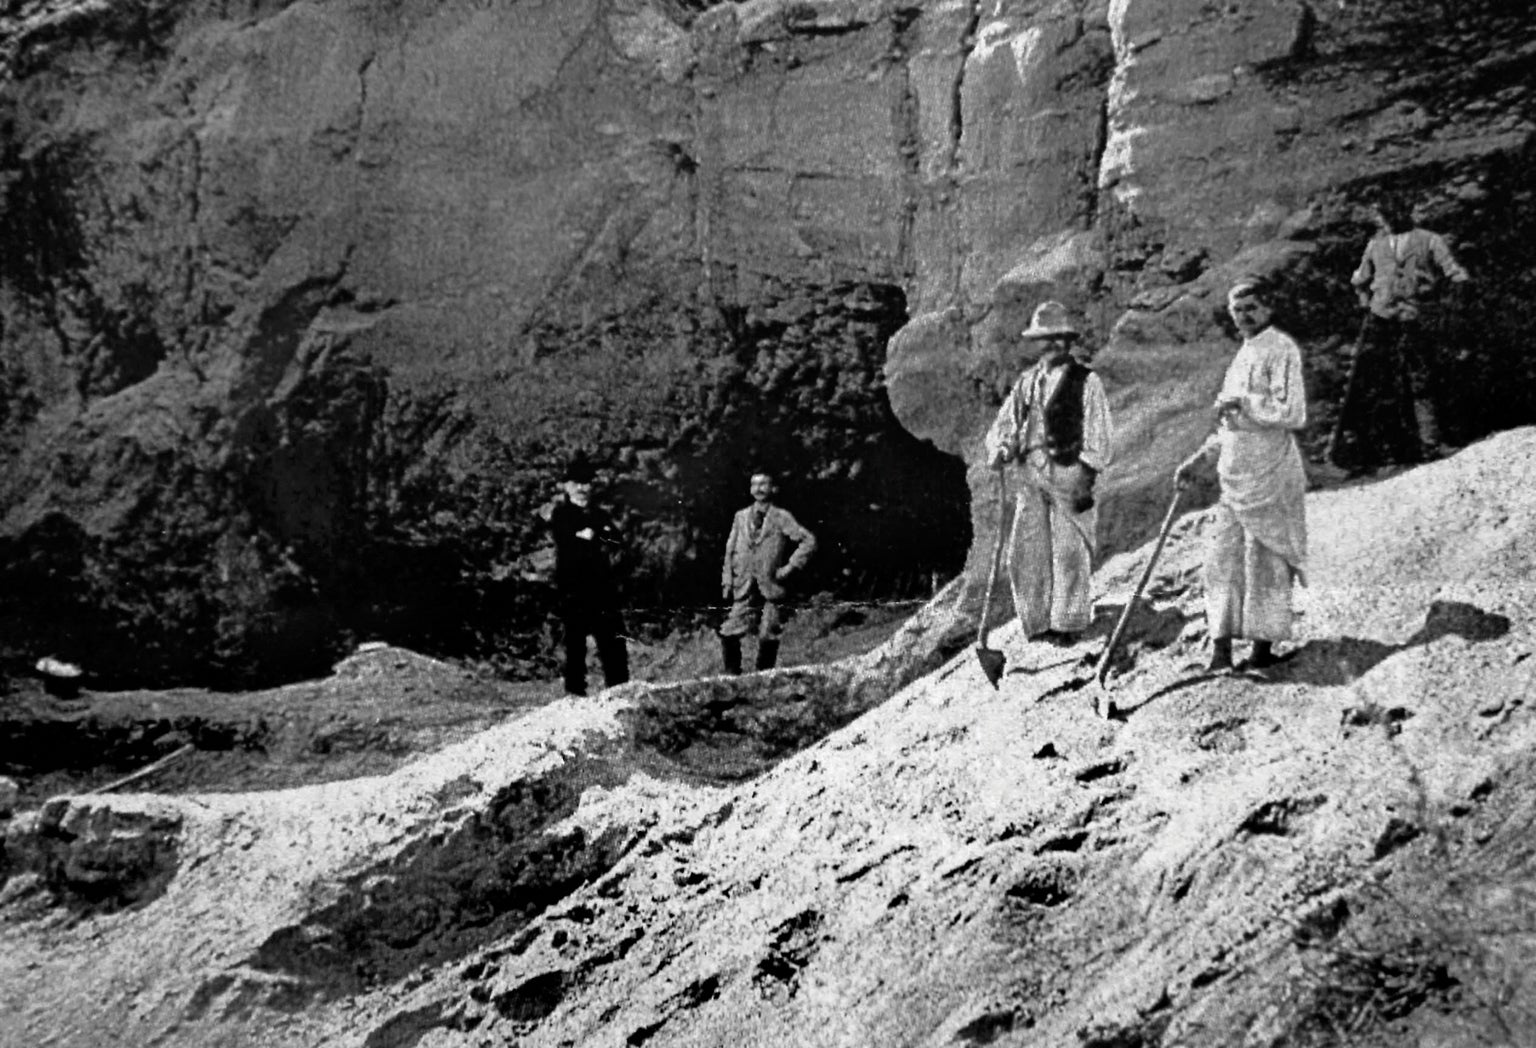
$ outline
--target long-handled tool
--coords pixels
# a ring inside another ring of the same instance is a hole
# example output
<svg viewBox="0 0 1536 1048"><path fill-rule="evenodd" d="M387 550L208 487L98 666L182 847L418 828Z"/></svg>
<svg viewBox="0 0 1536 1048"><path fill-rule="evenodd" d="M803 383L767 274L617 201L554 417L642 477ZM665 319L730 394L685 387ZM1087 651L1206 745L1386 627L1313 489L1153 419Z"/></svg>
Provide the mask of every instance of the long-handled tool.
<svg viewBox="0 0 1536 1048"><path fill-rule="evenodd" d="M1346 437L1346 425L1350 423L1357 411L1355 401L1361 394L1360 381L1361 359L1365 346L1365 338L1370 327L1369 312L1362 321L1346 375L1344 391L1335 420L1324 449L1323 460L1334 464L1335 455Z"/></svg>
<svg viewBox="0 0 1536 1048"><path fill-rule="evenodd" d="M1002 651L987 647L988 624L990 619L995 585L1000 569L1006 537L1004 528L1007 518L1006 484L1003 470L997 470L998 510L996 536L991 568L988 579L978 632L976 652L981 667L989 683L996 689L1006 667L1006 658Z"/></svg>
<svg viewBox="0 0 1536 1048"><path fill-rule="evenodd" d="M1095 708L1100 716L1107 719L1113 714L1113 703L1105 684L1111 661L1121 643L1133 611L1150 578L1172 528L1177 510L1184 494L1184 488L1176 483L1174 493L1166 512L1158 536L1136 588L1125 605L1095 669L1094 678L1098 686Z"/></svg>

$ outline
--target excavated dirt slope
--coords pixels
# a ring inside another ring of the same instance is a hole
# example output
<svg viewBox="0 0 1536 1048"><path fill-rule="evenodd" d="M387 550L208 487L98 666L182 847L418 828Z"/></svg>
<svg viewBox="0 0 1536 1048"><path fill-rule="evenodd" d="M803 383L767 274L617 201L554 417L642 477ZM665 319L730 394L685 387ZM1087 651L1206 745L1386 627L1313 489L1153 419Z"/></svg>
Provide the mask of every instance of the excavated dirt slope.
<svg viewBox="0 0 1536 1048"><path fill-rule="evenodd" d="M262 794L61 798L13 823L6 837L7 884L0 896L0 1043L8 1045L696 1046L737 1045L1480 1045L1532 1043L1536 778L1532 701L1536 431L1503 433L1444 461L1375 484L1312 495L1313 562L1292 655L1269 680L1200 676L1199 514L1178 523L1115 685L1119 716L1098 721L1074 661L1096 647L1141 569L1144 551L1119 557L1100 571L1098 637L1077 652L1031 646L1000 630L1011 670L992 691L967 651L854 720L862 687L890 652L829 668L621 689L532 711L384 776Z"/></svg>

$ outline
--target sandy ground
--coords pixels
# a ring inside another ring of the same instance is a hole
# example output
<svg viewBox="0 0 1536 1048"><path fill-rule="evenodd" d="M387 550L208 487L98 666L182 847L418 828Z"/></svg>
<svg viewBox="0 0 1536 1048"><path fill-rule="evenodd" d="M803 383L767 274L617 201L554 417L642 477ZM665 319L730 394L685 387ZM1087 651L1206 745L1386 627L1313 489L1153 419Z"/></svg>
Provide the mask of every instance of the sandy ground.
<svg viewBox="0 0 1536 1048"><path fill-rule="evenodd" d="M332 677L254 692L224 692L193 688L129 691L83 691L70 699L48 695L36 679L13 680L0 696L0 773L19 782L22 809L36 808L47 797L102 788L142 772L191 743L192 750L128 785L164 793L269 790L389 773L410 760L561 698L560 681L515 682L499 679L476 667L430 658L404 649L374 647L337 664ZM919 602L861 603L817 599L789 620L780 661L786 667L820 664L862 654L887 641ZM719 644L712 630L701 629L660 638L630 638L633 678L660 684L719 673ZM603 679L594 652L589 652L589 679L596 688ZM746 643L749 667L755 649Z"/></svg>
<svg viewBox="0 0 1536 1048"><path fill-rule="evenodd" d="M1203 675L1199 513L1179 522L1112 683L1119 715L1100 721L1083 673L1140 571L1145 550L1114 559L1098 575L1099 622L1075 650L1026 644L1008 627L992 634L1010 661L999 689L987 687L969 650L888 697L870 698L892 651L757 677L629 685L592 700L547 702L380 775L267 792L60 798L11 824L0 907L3 1045L819 1045L1481 1045L1534 1043L1536 772L1531 608L1536 592L1536 433L1517 430L1396 478L1311 496L1312 565L1288 659L1267 678Z"/></svg>

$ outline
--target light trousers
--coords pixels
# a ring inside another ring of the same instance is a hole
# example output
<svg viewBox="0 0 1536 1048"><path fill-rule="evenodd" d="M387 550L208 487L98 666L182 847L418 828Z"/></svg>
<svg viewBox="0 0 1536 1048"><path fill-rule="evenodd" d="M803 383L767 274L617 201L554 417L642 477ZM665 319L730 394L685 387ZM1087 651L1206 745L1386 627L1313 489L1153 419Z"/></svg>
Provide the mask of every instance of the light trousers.
<svg viewBox="0 0 1536 1048"><path fill-rule="evenodd" d="M1243 527L1236 513L1224 504L1217 504L1208 543L1204 576L1208 633L1213 638L1240 638L1271 641L1290 639L1293 621L1292 597L1293 569L1284 557L1254 539Z"/></svg>
<svg viewBox="0 0 1536 1048"><path fill-rule="evenodd" d="M1092 534L1093 512L1076 516L1041 489L1026 483L1016 498L1014 520L1007 553L1007 569L1016 611L1024 636L1029 637L1050 630L1077 632L1087 629L1091 622L1090 592L1092 551L1085 533Z"/></svg>

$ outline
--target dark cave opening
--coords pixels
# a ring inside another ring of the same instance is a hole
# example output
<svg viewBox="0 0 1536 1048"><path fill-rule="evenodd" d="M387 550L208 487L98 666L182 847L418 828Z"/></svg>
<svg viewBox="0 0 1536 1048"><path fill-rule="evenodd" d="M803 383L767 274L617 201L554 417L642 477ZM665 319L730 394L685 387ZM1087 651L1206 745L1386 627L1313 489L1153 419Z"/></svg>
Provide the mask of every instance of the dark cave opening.
<svg viewBox="0 0 1536 1048"><path fill-rule="evenodd" d="M381 640L522 679L552 677L560 641L550 580L525 570L544 541L532 511L555 490L564 459L577 447L590 449L600 468L600 489L630 540L620 562L621 602L631 632L652 637L719 624L719 562L734 513L749 502L748 477L760 467L778 474L781 503L817 534L819 548L791 598L800 603L910 601L927 597L962 566L970 541L969 496L961 461L906 433L890 409L882 374L887 341L907 321L905 297L894 285L840 282L821 286L781 286L697 329L690 351L703 365L671 376L673 387L625 393L589 419L573 419L565 400L527 405L549 419L519 436L466 413L460 399L435 395L411 401L384 373L336 352L329 367L244 420L230 475L161 486L145 534L128 547L93 542L64 518L8 540L4 620L18 624L4 650L6 675L20 678L43 653L82 663L95 690L188 685L240 690L314 678L363 640ZM605 368L615 346L638 355L656 339L643 320L634 328L604 328L590 353ZM584 397L590 375L566 368L563 396ZM172 489L195 498L197 512L166 497ZM232 527L241 553L217 552ZM199 559L238 566L198 571ZM160 532L164 520L176 520L178 534ZM143 563L117 563L125 550Z"/></svg>
<svg viewBox="0 0 1536 1048"><path fill-rule="evenodd" d="M621 561L622 601L630 630L650 633L719 623L719 564L734 513L749 502L748 481L754 469L768 469L778 476L778 501L818 536L818 549L795 591L795 601L903 601L926 597L962 567L971 540L969 498L963 462L908 434L891 411L882 372L887 341L907 320L905 295L896 286L845 281L822 286L772 285L750 304L720 310L719 323L701 325L696 352L712 360L709 385L687 391L652 418L642 396L612 406L616 414L585 430L579 424L497 451L509 461L540 457L554 468L574 451L596 444L600 500L613 511L632 541ZM373 594L357 625L359 634L380 635L426 654L493 661L502 673L551 673L560 632L553 619L554 594L548 583L488 570L486 551L508 540L487 529L426 545L373 539L395 575L412 583ZM522 499L503 494L496 512L514 520L554 485L550 472ZM601 433L623 433L629 441L648 428L651 449L638 457L602 441ZM604 345L642 343L653 333L607 329ZM441 495L425 495L419 513L441 504ZM540 539L524 530L513 539L524 547Z"/></svg>

